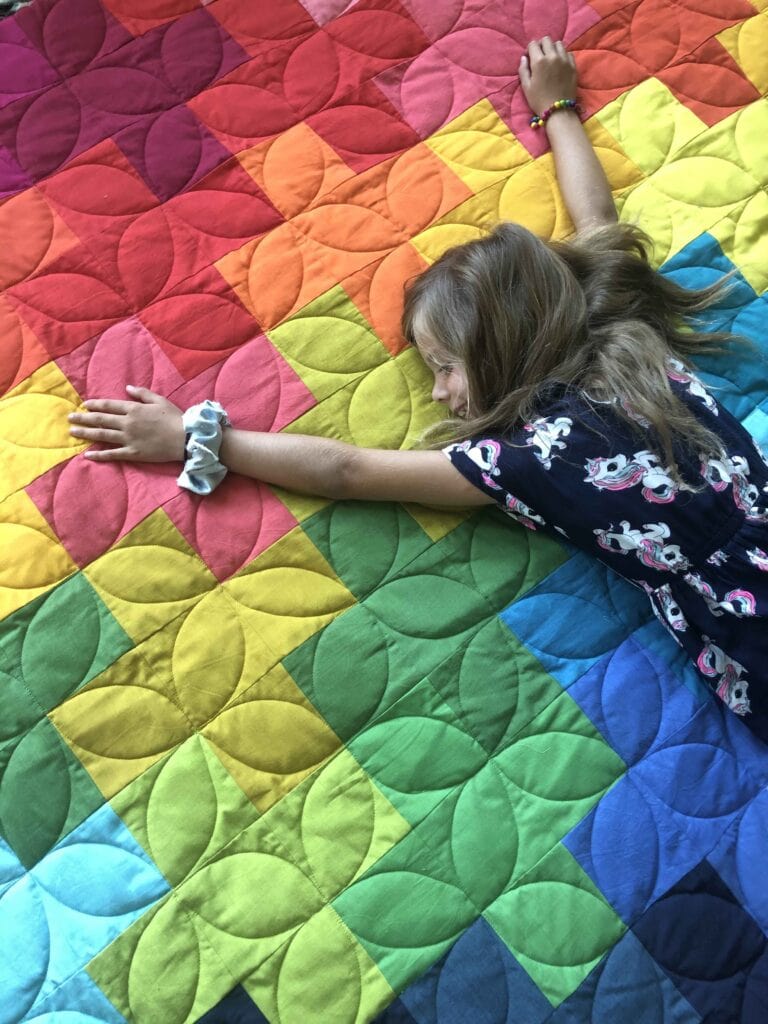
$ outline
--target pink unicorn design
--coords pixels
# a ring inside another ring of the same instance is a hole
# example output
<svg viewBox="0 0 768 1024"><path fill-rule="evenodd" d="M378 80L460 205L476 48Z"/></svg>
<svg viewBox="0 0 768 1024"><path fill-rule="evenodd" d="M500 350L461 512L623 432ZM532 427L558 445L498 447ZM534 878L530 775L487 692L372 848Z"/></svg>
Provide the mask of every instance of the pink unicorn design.
<svg viewBox="0 0 768 1024"><path fill-rule="evenodd" d="M621 454L608 458L603 457L588 459L585 465L587 472L585 481L600 489L612 491L623 490L642 483L642 494L645 500L654 503L668 503L674 501L678 488L666 468L661 466L659 458L649 451L640 451L629 457Z"/></svg>
<svg viewBox="0 0 768 1024"><path fill-rule="evenodd" d="M705 636L703 639L705 644L697 659L697 665L702 674L710 678L719 679L716 689L716 693L732 711L742 716L751 712L750 702L748 698L748 682L741 677L745 671L744 666L728 656L721 648Z"/></svg>

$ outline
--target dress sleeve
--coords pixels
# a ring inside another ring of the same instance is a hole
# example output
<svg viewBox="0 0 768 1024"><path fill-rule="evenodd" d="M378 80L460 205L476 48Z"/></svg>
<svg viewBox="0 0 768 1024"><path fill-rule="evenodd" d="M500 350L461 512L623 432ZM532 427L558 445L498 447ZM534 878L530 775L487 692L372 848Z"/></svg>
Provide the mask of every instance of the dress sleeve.
<svg viewBox="0 0 768 1024"><path fill-rule="evenodd" d="M534 530L546 524L544 519L515 495L515 479L523 467L519 465L523 454L513 443L495 438L474 438L447 446L443 452L457 470L471 483L490 497L509 515L528 528Z"/></svg>

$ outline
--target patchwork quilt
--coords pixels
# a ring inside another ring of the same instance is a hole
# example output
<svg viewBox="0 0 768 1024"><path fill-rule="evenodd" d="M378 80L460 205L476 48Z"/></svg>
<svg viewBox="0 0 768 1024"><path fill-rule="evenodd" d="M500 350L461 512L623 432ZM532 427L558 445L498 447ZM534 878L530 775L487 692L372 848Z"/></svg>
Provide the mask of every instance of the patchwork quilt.
<svg viewBox="0 0 768 1024"><path fill-rule="evenodd" d="M208 499L179 491L173 466L89 465L65 420L88 397L125 397L125 383L148 386L184 406L217 398L240 428L323 434L377 447L413 446L434 416L426 370L398 332L403 285L449 246L478 236L504 217L551 238L571 232L544 139L531 130L515 69L526 41L549 33L575 50L588 132L607 171L621 215L651 233L663 272L696 287L734 270L733 289L708 320L744 335L753 344L701 362L705 378L758 439L768 442L768 195L768 25L765 0L212 0L40 0L0 24L0 686L0 1022L515 1024L586 1022L762 1024L768 1017L768 750L710 698L639 592L571 548L529 532L488 509L468 514L392 504L336 503L300 497L233 475Z"/></svg>

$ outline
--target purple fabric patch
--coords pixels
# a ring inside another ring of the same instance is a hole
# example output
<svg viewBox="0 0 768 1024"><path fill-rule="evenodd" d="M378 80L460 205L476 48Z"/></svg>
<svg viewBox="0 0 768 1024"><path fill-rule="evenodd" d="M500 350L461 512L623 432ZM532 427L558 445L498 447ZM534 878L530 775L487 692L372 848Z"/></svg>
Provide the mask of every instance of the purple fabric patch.
<svg viewBox="0 0 768 1024"><path fill-rule="evenodd" d="M42 55L37 53L21 30L16 19L0 23L0 109L22 97L38 92L58 81L58 75Z"/></svg>
<svg viewBox="0 0 768 1024"><path fill-rule="evenodd" d="M20 12L15 20L39 51L62 76L70 76L77 73L99 58L115 50L134 37L96 0L37 0Z"/></svg>
<svg viewBox="0 0 768 1024"><path fill-rule="evenodd" d="M117 135L115 140L149 187L161 201L165 201L193 185L216 167L226 162L232 155L217 141L186 106L180 105L151 118L142 119ZM167 144L169 137L175 141L172 149Z"/></svg>
<svg viewBox="0 0 768 1024"><path fill-rule="evenodd" d="M31 185L31 181L21 168L11 152L5 147L0 144L0 198L4 198L22 191Z"/></svg>

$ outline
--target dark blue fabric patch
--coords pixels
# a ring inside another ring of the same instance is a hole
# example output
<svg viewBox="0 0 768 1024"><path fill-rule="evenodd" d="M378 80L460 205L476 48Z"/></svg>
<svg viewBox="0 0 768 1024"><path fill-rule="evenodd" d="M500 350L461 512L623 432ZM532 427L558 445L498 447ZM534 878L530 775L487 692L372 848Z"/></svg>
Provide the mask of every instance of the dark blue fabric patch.
<svg viewBox="0 0 768 1024"><path fill-rule="evenodd" d="M552 1006L485 920L480 918L466 931L448 952L399 997L419 1024L519 1024L541 1024L552 1014Z"/></svg>
<svg viewBox="0 0 768 1024"><path fill-rule="evenodd" d="M704 860L651 907L633 927L635 935L670 977L679 990L707 1021L727 1020L732 1024L762 1024L766 1020L765 1003L760 1018L749 1017L765 991L768 980L768 940L757 924L738 902L712 866Z"/></svg>
<svg viewBox="0 0 768 1024"><path fill-rule="evenodd" d="M372 1021L372 1024L419 1024L400 999L397 999Z"/></svg>
<svg viewBox="0 0 768 1024"><path fill-rule="evenodd" d="M573 994L551 1015L550 1024L581 1024L585 1022L621 1024L699 1024L701 1017L649 955L632 933L628 932L590 974Z"/></svg>
<svg viewBox="0 0 768 1024"><path fill-rule="evenodd" d="M215 1007L210 1010L199 1019L197 1024L269 1024L268 1020L253 1002L242 986L238 985Z"/></svg>
<svg viewBox="0 0 768 1024"><path fill-rule="evenodd" d="M762 790L733 824L716 848L709 854L708 859L723 880L764 932L768 933L768 883L766 879L766 852L768 848L768 791Z"/></svg>

